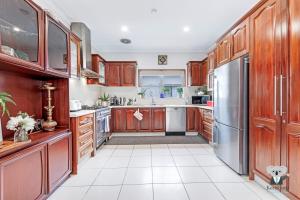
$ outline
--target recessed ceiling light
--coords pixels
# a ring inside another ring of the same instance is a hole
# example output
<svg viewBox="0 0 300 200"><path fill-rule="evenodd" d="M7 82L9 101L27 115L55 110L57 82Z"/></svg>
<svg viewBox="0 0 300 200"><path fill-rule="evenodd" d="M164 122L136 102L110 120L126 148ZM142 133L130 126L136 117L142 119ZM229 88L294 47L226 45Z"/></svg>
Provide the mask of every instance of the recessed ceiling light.
<svg viewBox="0 0 300 200"><path fill-rule="evenodd" d="M184 28L183 26L183 31L185 32L189 32L190 31L190 27L189 26L185 26Z"/></svg>
<svg viewBox="0 0 300 200"><path fill-rule="evenodd" d="M120 42L124 44L130 44L131 42L131 40L126 38L122 38L121 40L120 38Z"/></svg>
<svg viewBox="0 0 300 200"><path fill-rule="evenodd" d="M20 28L16 27L15 27L12 29L16 32L20 32Z"/></svg>
<svg viewBox="0 0 300 200"><path fill-rule="evenodd" d="M151 10L151 14L155 14L159 11L155 8L152 8Z"/></svg>
<svg viewBox="0 0 300 200"><path fill-rule="evenodd" d="M121 31L124 32L128 32L129 30L128 26L124 25L122 26L121 27Z"/></svg>

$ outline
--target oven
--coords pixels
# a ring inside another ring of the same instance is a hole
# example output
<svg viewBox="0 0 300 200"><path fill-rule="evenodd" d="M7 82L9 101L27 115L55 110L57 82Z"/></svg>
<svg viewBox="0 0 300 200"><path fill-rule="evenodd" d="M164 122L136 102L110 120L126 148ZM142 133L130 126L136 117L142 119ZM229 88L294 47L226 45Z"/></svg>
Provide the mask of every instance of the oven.
<svg viewBox="0 0 300 200"><path fill-rule="evenodd" d="M100 147L107 139L109 135L110 131L111 133L110 127L111 113L111 109L107 107L106 107L96 110L95 115L95 134L96 144L96 148Z"/></svg>

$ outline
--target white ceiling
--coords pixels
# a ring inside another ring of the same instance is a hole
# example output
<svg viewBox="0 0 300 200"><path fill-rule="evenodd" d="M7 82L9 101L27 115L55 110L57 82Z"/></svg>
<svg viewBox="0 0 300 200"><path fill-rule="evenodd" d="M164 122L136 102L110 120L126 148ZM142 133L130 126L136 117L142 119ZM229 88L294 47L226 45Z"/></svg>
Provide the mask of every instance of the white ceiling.
<svg viewBox="0 0 300 200"><path fill-rule="evenodd" d="M209 47L232 25L252 7L260 0L52 0L55 5L72 21L80 21L86 23L91 30L92 36L92 43L93 49L103 52L207 52ZM132 44L126 45L120 43L120 38L128 38L132 40ZM126 25L130 28L128 33L124 33L120 30L122 25ZM190 32L184 34L183 29L184 26L190 26ZM155 8L159 11L155 14L151 14L151 8Z"/></svg>

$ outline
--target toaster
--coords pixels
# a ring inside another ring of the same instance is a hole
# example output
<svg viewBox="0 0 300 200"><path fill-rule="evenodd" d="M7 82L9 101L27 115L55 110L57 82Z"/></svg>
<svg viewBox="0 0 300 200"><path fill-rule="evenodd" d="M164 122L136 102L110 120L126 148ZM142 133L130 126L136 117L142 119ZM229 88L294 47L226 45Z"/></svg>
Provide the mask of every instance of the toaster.
<svg viewBox="0 0 300 200"><path fill-rule="evenodd" d="M78 111L82 109L82 105L80 101L78 100L70 100L70 111L73 112Z"/></svg>

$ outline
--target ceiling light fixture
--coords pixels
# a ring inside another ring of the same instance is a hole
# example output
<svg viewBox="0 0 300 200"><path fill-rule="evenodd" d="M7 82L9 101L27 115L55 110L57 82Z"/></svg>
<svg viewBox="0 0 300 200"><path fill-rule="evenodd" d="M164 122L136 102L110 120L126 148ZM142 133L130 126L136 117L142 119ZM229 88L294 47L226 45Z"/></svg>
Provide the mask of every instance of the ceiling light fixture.
<svg viewBox="0 0 300 200"><path fill-rule="evenodd" d="M20 28L16 27L13 27L13 30L16 32L20 32Z"/></svg>
<svg viewBox="0 0 300 200"><path fill-rule="evenodd" d="M129 30L128 26L124 25L122 26L121 27L121 31L124 32L128 32Z"/></svg>
<svg viewBox="0 0 300 200"><path fill-rule="evenodd" d="M186 32L190 32L190 27L189 26L185 26L184 28L183 26L183 31Z"/></svg>

